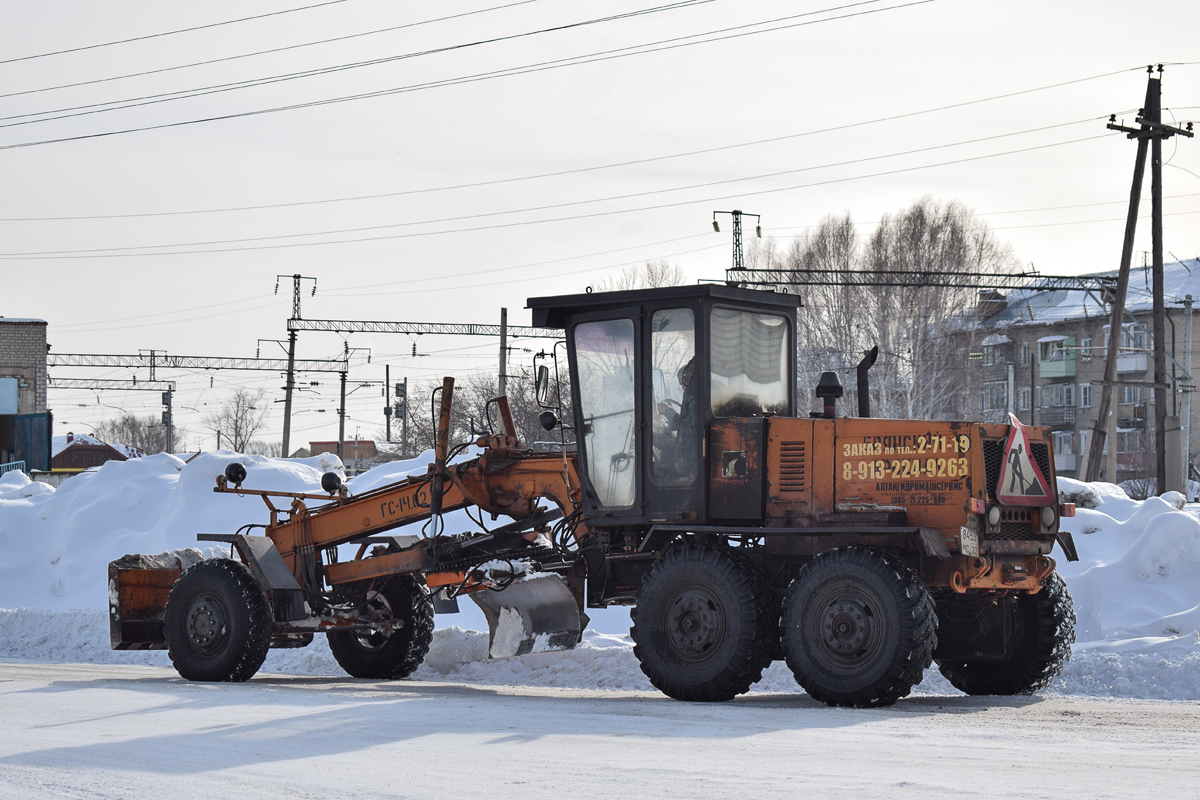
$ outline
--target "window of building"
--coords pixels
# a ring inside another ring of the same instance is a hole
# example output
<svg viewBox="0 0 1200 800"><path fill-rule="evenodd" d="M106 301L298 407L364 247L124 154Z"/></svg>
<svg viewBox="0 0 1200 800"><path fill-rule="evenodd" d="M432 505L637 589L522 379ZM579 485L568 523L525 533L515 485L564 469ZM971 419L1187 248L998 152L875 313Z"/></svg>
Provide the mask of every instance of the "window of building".
<svg viewBox="0 0 1200 800"><path fill-rule="evenodd" d="M1130 350L1140 352L1146 351L1150 346L1150 338L1148 330L1142 323L1130 322L1122 325L1122 334L1119 346L1121 350ZM1104 328L1104 347L1108 348L1110 337L1111 326L1107 325Z"/></svg>
<svg viewBox="0 0 1200 800"><path fill-rule="evenodd" d="M1141 391L1142 387L1136 386L1125 385L1121 387L1121 404L1136 404L1141 403Z"/></svg>
<svg viewBox="0 0 1200 800"><path fill-rule="evenodd" d="M1068 351L1070 347L1074 342L1073 338L1069 337L1056 337L1047 341L1039 341L1039 361L1043 362L1054 361L1062 361L1068 359Z"/></svg>
<svg viewBox="0 0 1200 800"><path fill-rule="evenodd" d="M1048 384L1040 388L1040 407L1069 407L1074 406L1074 384Z"/></svg>
<svg viewBox="0 0 1200 800"><path fill-rule="evenodd" d="M981 394L981 411L986 412L990 411L1007 410L1008 405L1007 400L1007 381L999 381L984 384Z"/></svg>
<svg viewBox="0 0 1200 800"><path fill-rule="evenodd" d="M1085 337L1081 339L1079 351L1080 357L1084 360L1088 360L1092 358L1092 337Z"/></svg>
<svg viewBox="0 0 1200 800"><path fill-rule="evenodd" d="M1079 405L1083 408L1090 408L1092 405L1091 392L1091 388L1090 384L1079 384Z"/></svg>
<svg viewBox="0 0 1200 800"><path fill-rule="evenodd" d="M1052 433L1053 439L1053 447L1056 455L1069 455L1074 453L1073 445L1074 431L1055 431Z"/></svg>
<svg viewBox="0 0 1200 800"><path fill-rule="evenodd" d="M1024 366L1028 366L1030 362L1030 348L1028 343L1022 343L1020 347L1020 364Z"/></svg>
<svg viewBox="0 0 1200 800"><path fill-rule="evenodd" d="M1029 387L1024 387L1019 389L1018 398L1019 396L1018 405L1020 411L1028 411L1030 407L1030 401L1031 391Z"/></svg>

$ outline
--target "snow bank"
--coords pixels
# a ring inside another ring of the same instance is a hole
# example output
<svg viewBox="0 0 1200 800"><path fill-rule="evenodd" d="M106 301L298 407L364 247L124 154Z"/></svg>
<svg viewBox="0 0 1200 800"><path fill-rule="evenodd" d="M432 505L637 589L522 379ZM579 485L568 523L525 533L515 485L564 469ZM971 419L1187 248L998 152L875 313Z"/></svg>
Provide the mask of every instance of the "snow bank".
<svg viewBox="0 0 1200 800"><path fill-rule="evenodd" d="M108 649L106 563L127 553L153 553L194 547L197 532L230 532L247 523L266 523L269 513L260 498L213 494L214 477L233 459L246 464L254 488L317 492L323 471L341 471L341 462L327 453L303 460L272 459L223 451L200 456L187 464L167 454L108 464L65 482L57 491L16 471L0 477L0 658L168 665L164 652L114 652ZM1078 503L1077 515L1062 522L1074 536L1082 561L1071 564L1056 554L1076 604L1078 640L1066 673L1051 686L1051 691L1074 694L1200 700L1200 505L1188 505L1175 493L1142 501L1131 500L1118 486L1059 478L1062 500ZM628 636L587 630L583 644L571 652L488 660L486 634L457 627L439 627L431 653L416 677L432 680L590 688L650 689L634 658ZM309 649L272 651L263 670L290 673L342 675L320 636ZM348 481L351 491L361 494L427 468L430 455L384 465ZM774 664L754 691L798 691L784 664ZM596 612L593 627L605 631L628 630L625 609ZM438 618L440 624L484 628L482 616L465 602L463 615ZM953 689L932 669L917 693L953 693ZM447 516L448 531L473 528L462 511Z"/></svg>

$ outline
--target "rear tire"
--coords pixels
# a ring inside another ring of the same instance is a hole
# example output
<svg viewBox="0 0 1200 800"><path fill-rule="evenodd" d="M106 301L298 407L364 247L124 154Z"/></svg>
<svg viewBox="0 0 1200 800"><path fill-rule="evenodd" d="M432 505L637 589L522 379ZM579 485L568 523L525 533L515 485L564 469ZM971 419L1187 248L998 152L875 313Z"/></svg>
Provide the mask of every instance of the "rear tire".
<svg viewBox="0 0 1200 800"><path fill-rule="evenodd" d="M787 662L798 682L811 697L832 706L875 707L890 705L908 694L930 664L936 640L936 618L934 602L923 580L904 562L874 549L852 546L823 552L801 570L785 597L782 624L782 640Z"/></svg>
<svg viewBox="0 0 1200 800"><path fill-rule="evenodd" d="M392 577L367 595L366 609L377 620L400 619L404 626L389 632L346 630L331 630L328 635L330 649L336 661L350 676L367 679L399 679L407 677L419 667L431 646L434 623L433 603L426 601L426 589L411 576Z"/></svg>
<svg viewBox="0 0 1200 800"><path fill-rule="evenodd" d="M1031 694L1049 685L1063 670L1071 654L1071 646L1075 640L1075 615L1072 599L1064 581L1056 572L1052 572L1042 590L1035 595L1023 594L1015 596L1016 609L1011 644L1004 649L1012 653L1009 658L998 660L962 661L938 660L938 668L952 685L970 695L1008 695Z"/></svg>
<svg viewBox="0 0 1200 800"><path fill-rule="evenodd" d="M725 701L744 693L759 679L771 656L762 640L762 606L756 597L753 578L742 564L724 550L688 544L668 551L645 576L632 611L634 651L644 672L654 686L672 698L693 701Z"/></svg>
<svg viewBox="0 0 1200 800"><path fill-rule="evenodd" d="M194 565L183 572L170 590L164 613L164 633L170 658L178 673L187 680L238 682L249 680L262 665L269 647L273 628L269 604L246 565L227 559L210 559Z"/></svg>

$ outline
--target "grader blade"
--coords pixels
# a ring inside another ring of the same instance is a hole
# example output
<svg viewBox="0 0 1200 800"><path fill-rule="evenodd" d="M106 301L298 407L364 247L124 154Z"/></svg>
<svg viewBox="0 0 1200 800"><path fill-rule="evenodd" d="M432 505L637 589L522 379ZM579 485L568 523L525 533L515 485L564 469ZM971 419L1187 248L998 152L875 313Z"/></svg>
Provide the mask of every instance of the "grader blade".
<svg viewBox="0 0 1200 800"><path fill-rule="evenodd" d="M489 657L502 658L528 654L572 649L579 640L582 626L577 601L562 578L554 574L540 573L517 580L501 591L480 591L470 595L483 612L489 623Z"/></svg>

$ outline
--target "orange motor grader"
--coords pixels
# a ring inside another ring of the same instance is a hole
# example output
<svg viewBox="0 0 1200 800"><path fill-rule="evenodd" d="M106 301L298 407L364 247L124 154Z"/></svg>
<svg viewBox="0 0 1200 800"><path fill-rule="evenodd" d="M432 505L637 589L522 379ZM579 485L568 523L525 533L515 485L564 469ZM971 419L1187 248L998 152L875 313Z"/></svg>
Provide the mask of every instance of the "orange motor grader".
<svg viewBox="0 0 1200 800"><path fill-rule="evenodd" d="M327 634L333 655L350 675L365 678L402 678L418 667L431 644L434 611L452 611L462 595L477 601L488 620L493 658L573 647L587 622L585 608L632 605L634 652L650 682L669 696L689 700L727 700L747 691L772 660L784 659L808 694L831 705L880 707L907 695L933 661L953 685L971 694L1023 694L1042 688L1061 671L1074 638L1074 611L1051 554L1056 542L1071 560L1075 547L1058 522L1075 508L1058 502L1049 430L1019 425L870 418L865 380L872 356L859 365L859 417L838 417L836 400L843 392L835 373L825 373L816 389L824 410L798 409L795 370L796 296L716 284L530 299L534 325L563 329L568 382L553 358L554 383L569 383L569 397L550 404L551 369L543 362L535 373L543 427L563 432L560 452L534 452L517 439L504 397L497 401L501 430L472 442L450 442L451 378L441 388L434 462L425 474L358 495L331 473L322 479L323 494L255 491L243 465L231 463L214 491L261 495L270 509L270 523L198 538L231 543L231 559L207 559L189 567L131 555L109 565L113 648L166 648L180 674L191 680L248 680L272 647L305 646L316 632ZM477 511L475 531L446 530L443 514L457 508ZM470 443L483 449L476 456L455 458Z"/></svg>

